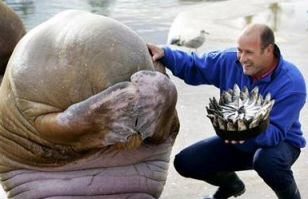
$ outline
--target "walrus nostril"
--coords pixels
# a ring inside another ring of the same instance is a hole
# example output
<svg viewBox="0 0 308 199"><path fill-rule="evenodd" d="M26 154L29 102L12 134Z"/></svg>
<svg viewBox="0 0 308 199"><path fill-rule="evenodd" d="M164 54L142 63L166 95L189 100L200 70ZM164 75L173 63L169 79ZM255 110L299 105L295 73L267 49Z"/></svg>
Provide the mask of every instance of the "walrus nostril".
<svg viewBox="0 0 308 199"><path fill-rule="evenodd" d="M137 127L138 123L138 118L139 120L138 116L135 121L135 127Z"/></svg>

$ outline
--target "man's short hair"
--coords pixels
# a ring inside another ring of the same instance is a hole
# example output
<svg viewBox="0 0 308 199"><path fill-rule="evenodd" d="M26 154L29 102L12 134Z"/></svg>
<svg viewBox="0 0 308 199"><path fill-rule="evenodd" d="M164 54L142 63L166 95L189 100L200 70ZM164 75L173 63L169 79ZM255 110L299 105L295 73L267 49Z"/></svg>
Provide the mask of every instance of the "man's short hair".
<svg viewBox="0 0 308 199"><path fill-rule="evenodd" d="M274 45L275 43L275 39L274 34L271 28L265 25L263 30L261 34L261 49L263 50L270 44Z"/></svg>

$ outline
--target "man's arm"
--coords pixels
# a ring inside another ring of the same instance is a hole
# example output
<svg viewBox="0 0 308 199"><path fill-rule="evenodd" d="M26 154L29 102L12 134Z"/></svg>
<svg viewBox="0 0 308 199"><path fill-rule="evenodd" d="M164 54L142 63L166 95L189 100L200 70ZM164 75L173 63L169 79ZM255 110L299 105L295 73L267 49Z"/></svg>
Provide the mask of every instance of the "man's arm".
<svg viewBox="0 0 308 199"><path fill-rule="evenodd" d="M176 76L184 80L187 84L194 85L206 84L213 85L219 87L221 82L225 80L226 75L234 74L237 67L230 67L230 65L234 64L236 60L236 53L232 51L226 52L214 51L216 52L205 53L201 56L197 55L195 52L189 53L179 50L174 50L168 47L161 48L151 44L147 45L152 56L152 60L158 60Z"/></svg>
<svg viewBox="0 0 308 199"><path fill-rule="evenodd" d="M301 142L296 138L301 137L301 132L297 132L300 127L299 119L299 115L301 110L305 103L306 95L303 93L295 92L286 96L282 96L275 100L275 104L272 109L270 116L270 123L266 131L256 138L255 142L260 146L274 146L285 140L286 138L290 139L294 139L293 142ZM292 131L293 135L287 135Z"/></svg>

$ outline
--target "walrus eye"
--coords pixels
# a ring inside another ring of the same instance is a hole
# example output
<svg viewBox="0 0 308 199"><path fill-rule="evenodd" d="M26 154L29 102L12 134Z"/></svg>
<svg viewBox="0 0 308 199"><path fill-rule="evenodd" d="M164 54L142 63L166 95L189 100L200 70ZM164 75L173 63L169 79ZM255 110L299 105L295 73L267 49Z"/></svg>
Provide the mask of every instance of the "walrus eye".
<svg viewBox="0 0 308 199"><path fill-rule="evenodd" d="M264 98L259 92L259 88L255 87L250 93L246 87L241 91L237 84L235 84L233 90L223 91L219 100L219 103L214 97L210 100L209 107L206 107L208 115L207 116L211 121L216 132L218 136L222 137L223 139L234 140L245 140L255 136L263 132L266 128L269 122L269 115L275 101L270 99L272 98L269 92Z"/></svg>

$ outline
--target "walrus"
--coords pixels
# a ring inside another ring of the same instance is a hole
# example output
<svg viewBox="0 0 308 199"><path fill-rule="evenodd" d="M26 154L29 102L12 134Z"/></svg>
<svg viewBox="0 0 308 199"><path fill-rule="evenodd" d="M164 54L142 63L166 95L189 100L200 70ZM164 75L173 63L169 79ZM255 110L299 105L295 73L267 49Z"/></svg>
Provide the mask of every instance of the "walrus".
<svg viewBox="0 0 308 199"><path fill-rule="evenodd" d="M145 43L139 35L123 24L111 18L77 10L67 10L60 13L29 31L18 43L9 61L0 89L0 171L1 183L9 198L24 199L49 198L147 198L151 199L160 197L166 180L171 150L179 129L179 123L176 111L177 93L175 86L163 71L163 67L153 63Z"/></svg>

